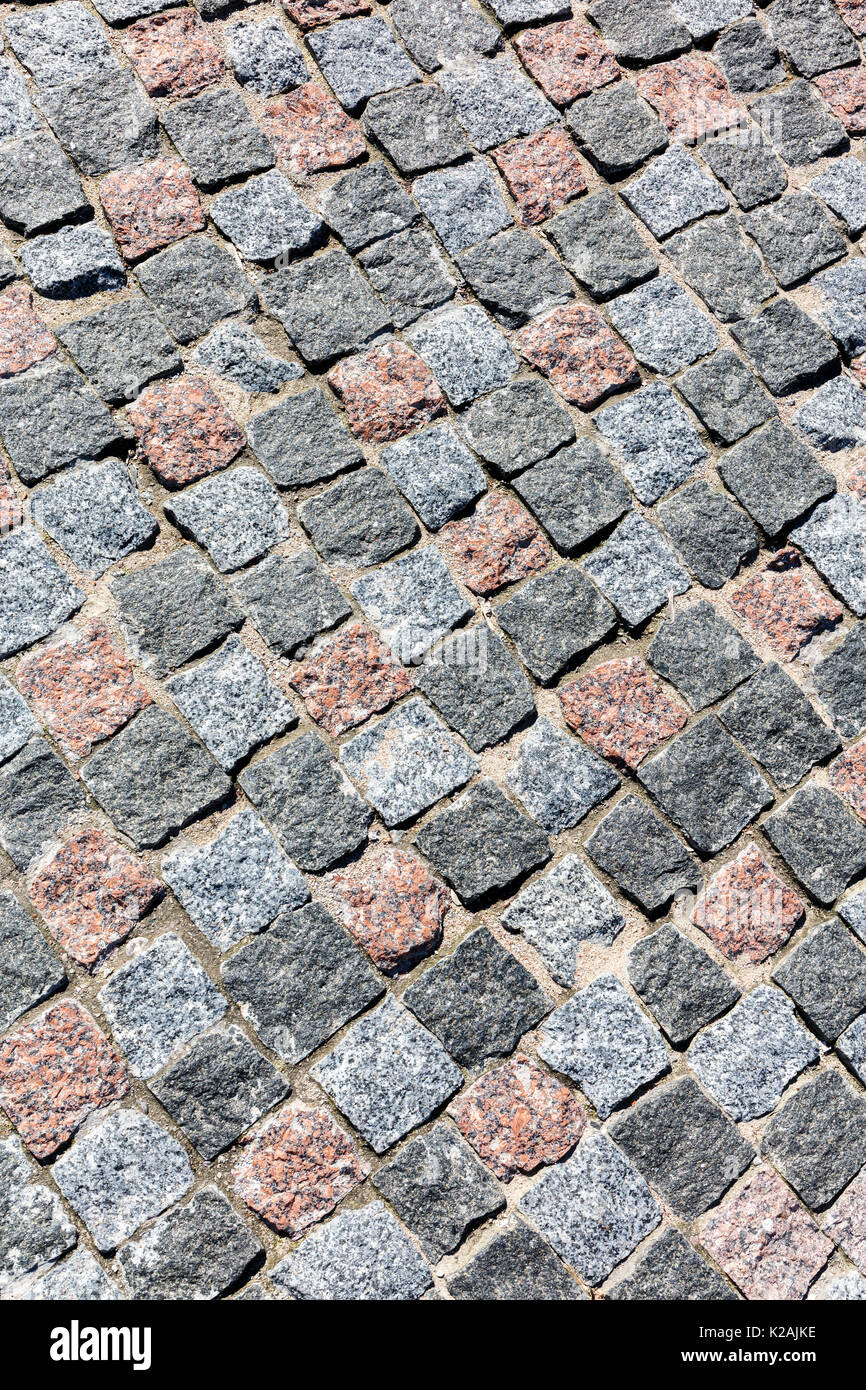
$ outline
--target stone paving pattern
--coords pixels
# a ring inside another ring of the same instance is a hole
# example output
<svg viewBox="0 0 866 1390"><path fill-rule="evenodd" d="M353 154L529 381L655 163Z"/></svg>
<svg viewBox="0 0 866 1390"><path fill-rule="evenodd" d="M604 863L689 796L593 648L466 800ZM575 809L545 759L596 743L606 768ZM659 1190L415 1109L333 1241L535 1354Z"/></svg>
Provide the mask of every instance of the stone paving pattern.
<svg viewBox="0 0 866 1390"><path fill-rule="evenodd" d="M290 0L262 3L63 0L0 7L0 1298L15 1299L866 1299L866 291L866 7L861 0Z"/></svg>

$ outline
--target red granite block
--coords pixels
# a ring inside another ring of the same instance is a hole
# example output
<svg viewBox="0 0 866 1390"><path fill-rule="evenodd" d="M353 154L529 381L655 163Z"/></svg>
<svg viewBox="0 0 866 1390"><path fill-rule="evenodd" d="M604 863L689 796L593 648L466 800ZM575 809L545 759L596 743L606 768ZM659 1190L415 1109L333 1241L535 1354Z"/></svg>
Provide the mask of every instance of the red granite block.
<svg viewBox="0 0 866 1390"><path fill-rule="evenodd" d="M323 1109L305 1109L286 1107L262 1128L246 1149L235 1169L235 1188L242 1200L271 1227L283 1235L295 1236L324 1217L366 1176L368 1169L359 1157L349 1137Z"/></svg>
<svg viewBox="0 0 866 1390"><path fill-rule="evenodd" d="M474 593L489 594L545 568L552 558L551 548L536 523L514 498L499 489L485 494L469 517L448 523L439 533L439 541L454 558L463 581Z"/></svg>
<svg viewBox="0 0 866 1390"><path fill-rule="evenodd" d="M706 1219L698 1239L749 1300L800 1300L832 1254L833 1246L774 1171L766 1166Z"/></svg>
<svg viewBox="0 0 866 1390"><path fill-rule="evenodd" d="M347 410L351 430L364 442L383 443L396 439L445 412L445 399L429 368L415 351L399 341L389 341L375 346L338 364L329 374L329 382Z"/></svg>
<svg viewBox="0 0 866 1390"><path fill-rule="evenodd" d="M565 719L586 743L603 755L634 770L650 751L682 728L688 720L685 711L668 697L661 688L653 683L647 666L638 657L602 663L583 676L563 687L559 693Z"/></svg>
<svg viewBox="0 0 866 1390"><path fill-rule="evenodd" d="M791 660L817 634L835 626L843 616L843 608L834 600L818 591L798 566L798 561L786 553L775 563L792 567L778 569L770 567L746 580L731 596L730 603L735 612L749 622L767 641L774 651L786 660Z"/></svg>
<svg viewBox="0 0 866 1390"><path fill-rule="evenodd" d="M735 961L743 959L758 965L779 949L805 919L805 903L774 872L755 844L751 844L711 878L692 912L692 920L714 943L727 958Z"/></svg>
<svg viewBox="0 0 866 1390"><path fill-rule="evenodd" d="M33 308L33 294L28 287L18 283L0 297L0 377L9 377L18 374L55 352L56 342L54 336Z"/></svg>
<svg viewBox="0 0 866 1390"><path fill-rule="evenodd" d="M517 1053L502 1066L484 1075L449 1106L449 1112L465 1138L501 1180L508 1182L518 1173L531 1173L564 1157L580 1138L586 1124L586 1116L570 1090L547 1074L527 1056Z"/></svg>
<svg viewBox="0 0 866 1390"><path fill-rule="evenodd" d="M374 713L382 711L411 689L413 684L409 674L380 639L358 622L346 628L338 636L308 658L291 678L290 683L302 696L312 719L334 738L364 722Z"/></svg>
<svg viewBox="0 0 866 1390"><path fill-rule="evenodd" d="M384 973L394 973L407 969L434 949L441 939L445 918L452 905L448 891L413 853L397 847L384 846L370 851L356 867L331 874L328 881L336 909L348 931Z"/></svg>
<svg viewBox="0 0 866 1390"><path fill-rule="evenodd" d="M206 217L187 167L172 158L164 158L153 162L109 174L99 186L99 197L121 252L127 261L134 261L203 228L206 223Z"/></svg>
<svg viewBox="0 0 866 1390"><path fill-rule="evenodd" d="M371 7L367 0L282 0L283 7L291 20L304 30L329 24L340 19L369 14Z"/></svg>
<svg viewBox="0 0 866 1390"><path fill-rule="evenodd" d="M829 767L829 780L832 787L861 820L866 820L866 740L846 750Z"/></svg>
<svg viewBox="0 0 866 1390"><path fill-rule="evenodd" d="M524 65L550 99L560 105L565 105L616 79L621 71L610 50L594 29L580 19L521 31L514 39L514 45Z"/></svg>
<svg viewBox="0 0 866 1390"><path fill-rule="evenodd" d="M15 676L21 693L32 702L41 720L64 748L75 756L87 757L94 743L113 734L135 714L152 702L148 691L136 678L134 670L120 642L113 637L103 622L97 620L84 632L72 640L53 645L21 661Z"/></svg>
<svg viewBox="0 0 866 1390"><path fill-rule="evenodd" d="M639 370L632 354L597 311L582 305L571 305L555 310L545 318L524 328L517 336L515 344L523 356L547 375L565 399L585 409L593 408L614 392L640 384Z"/></svg>
<svg viewBox="0 0 866 1390"><path fill-rule="evenodd" d="M346 114L333 96L315 83L308 82L294 91L269 103L264 109L263 128L273 144L279 158L294 174L305 175L346 166L361 157L367 149L359 128Z"/></svg>
<svg viewBox="0 0 866 1390"><path fill-rule="evenodd" d="M146 91L155 96L188 96L221 79L226 71L223 59L207 28L193 9L166 12L133 24L121 37L122 46L137 70Z"/></svg>
<svg viewBox="0 0 866 1390"><path fill-rule="evenodd" d="M572 143L565 131L557 126L522 139L515 140L492 151L493 157L518 208L519 217L523 225L534 225L547 219L550 215L587 190L587 186L582 167Z"/></svg>
<svg viewBox="0 0 866 1390"><path fill-rule="evenodd" d="M0 1104L29 1149L40 1159L47 1159L73 1136L91 1113L123 1097L129 1088L123 1063L89 1013L75 1000L63 1000L0 1043Z"/></svg>
<svg viewBox="0 0 866 1390"><path fill-rule="evenodd" d="M38 874L29 890L31 900L64 950L81 964L91 968L100 961L107 951L126 938L162 894L162 886L123 847L98 830L84 830L65 843Z"/></svg>
<svg viewBox="0 0 866 1390"><path fill-rule="evenodd" d="M22 524L24 518L22 503L9 482L0 482L0 535L5 535L15 527Z"/></svg>
<svg viewBox="0 0 866 1390"><path fill-rule="evenodd" d="M866 1270L866 1169L862 1169L830 1209L824 1222L824 1233L836 1242L860 1268Z"/></svg>
<svg viewBox="0 0 866 1390"><path fill-rule="evenodd" d="M866 33L866 0L833 0L843 20L857 37L863 37Z"/></svg>
<svg viewBox="0 0 866 1390"><path fill-rule="evenodd" d="M734 97L722 72L711 59L701 54L690 53L668 62L655 65L638 74L634 80L641 95L655 107L673 139L693 142L743 125L747 120L747 113Z"/></svg>
<svg viewBox="0 0 866 1390"><path fill-rule="evenodd" d="M245 445L245 435L210 387L194 377L183 375L149 386L128 409L127 415L138 435L140 449L157 477L168 486L181 486L227 467Z"/></svg>
<svg viewBox="0 0 866 1390"><path fill-rule="evenodd" d="M853 67L835 70L817 76L814 80L831 110L839 119L850 134L859 135L866 133L866 69L861 64Z"/></svg>

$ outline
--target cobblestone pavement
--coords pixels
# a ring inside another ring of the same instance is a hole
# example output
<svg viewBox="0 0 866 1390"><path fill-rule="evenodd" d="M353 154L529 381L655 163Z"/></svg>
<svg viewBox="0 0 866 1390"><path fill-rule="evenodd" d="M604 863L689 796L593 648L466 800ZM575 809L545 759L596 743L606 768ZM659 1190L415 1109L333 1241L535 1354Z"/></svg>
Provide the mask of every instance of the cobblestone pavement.
<svg viewBox="0 0 866 1390"><path fill-rule="evenodd" d="M0 5L0 523L0 1280L5 1298L487 1299L866 1298L866 589L866 157L866 0L488 0L308 0L166 9L156 0Z"/></svg>

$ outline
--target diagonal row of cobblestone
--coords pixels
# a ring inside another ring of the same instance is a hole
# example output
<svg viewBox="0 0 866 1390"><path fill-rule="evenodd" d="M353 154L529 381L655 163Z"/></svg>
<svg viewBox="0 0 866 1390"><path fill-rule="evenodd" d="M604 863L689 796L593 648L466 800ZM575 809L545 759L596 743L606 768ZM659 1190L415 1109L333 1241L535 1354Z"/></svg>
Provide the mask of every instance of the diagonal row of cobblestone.
<svg viewBox="0 0 866 1390"><path fill-rule="evenodd" d="M866 0L390 0L305 0L167 8L158 0L0 4L0 1287L3 1298L864 1299L866 1282L866 276L858 241L866 226Z"/></svg>

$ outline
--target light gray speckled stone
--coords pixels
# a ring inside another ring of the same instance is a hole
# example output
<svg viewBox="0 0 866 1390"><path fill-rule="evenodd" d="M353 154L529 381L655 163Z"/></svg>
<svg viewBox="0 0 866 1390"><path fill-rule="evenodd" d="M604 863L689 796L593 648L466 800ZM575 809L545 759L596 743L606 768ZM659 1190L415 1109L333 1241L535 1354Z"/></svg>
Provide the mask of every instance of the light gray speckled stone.
<svg viewBox="0 0 866 1390"><path fill-rule="evenodd" d="M800 547L831 586L860 618L866 614L866 510L860 500L850 493L837 493L816 507L807 520L791 532L791 541Z"/></svg>
<svg viewBox="0 0 866 1390"><path fill-rule="evenodd" d="M173 933L165 933L146 950L118 968L98 996L115 1039L124 1052L133 1076L150 1077L160 1070L182 1045L219 1020L226 1010L227 1003L181 938Z"/></svg>
<svg viewBox="0 0 866 1390"><path fill-rule="evenodd" d="M210 478L173 496L165 505L166 514L186 533L207 549L215 566L223 573L234 571L260 558L290 534L290 518L275 489L258 469L241 465L229 472Z"/></svg>
<svg viewBox="0 0 866 1390"><path fill-rule="evenodd" d="M15 1289L13 1297L29 1301L122 1301L124 1297L117 1285L108 1277L93 1255L87 1249L79 1249L42 1277L30 1280Z"/></svg>
<svg viewBox="0 0 866 1390"><path fill-rule="evenodd" d="M822 1286L820 1290L810 1295L810 1298L829 1301L866 1301L866 1279L856 1271L851 1271L834 1279Z"/></svg>
<svg viewBox="0 0 866 1390"><path fill-rule="evenodd" d="M851 449L866 442L866 392L849 377L839 376L821 386L794 415L793 423L817 448L834 451Z"/></svg>
<svg viewBox="0 0 866 1390"><path fill-rule="evenodd" d="M613 974L603 974L553 1013L543 1027L539 1055L553 1067L575 1080L592 1102L603 1119L643 1087L670 1070L669 1054L661 1034L639 1007L619 980Z"/></svg>
<svg viewBox="0 0 866 1390"><path fill-rule="evenodd" d="M588 557L585 563L586 571L617 609L629 625L637 625L663 605L670 593L681 594L688 590L691 580L657 530L640 515L631 512L619 525L607 542Z"/></svg>
<svg viewBox="0 0 866 1390"><path fill-rule="evenodd" d="M662 1220L662 1211L642 1177L621 1152L604 1134L592 1133L583 1139L571 1159L547 1171L520 1200L520 1210L535 1224L557 1252L592 1286L600 1284Z"/></svg>
<svg viewBox="0 0 866 1390"><path fill-rule="evenodd" d="M126 466L117 458L86 465L37 490L32 499L33 518L57 543L79 569L95 576L103 574L113 563L136 550L146 547L157 535L159 528L156 519L141 503L137 489Z"/></svg>
<svg viewBox="0 0 866 1390"><path fill-rule="evenodd" d="M428 1266L392 1213L377 1200L356 1211L344 1211L311 1235L291 1254L273 1269L270 1276L276 1285L296 1299L318 1301L402 1301L418 1299L433 1282Z"/></svg>
<svg viewBox="0 0 866 1390"><path fill-rule="evenodd" d="M610 765L572 738L554 727L545 719L538 719L522 742L513 767L506 777L506 783L522 802L535 820L553 834L575 826L596 806L614 791L619 784L619 778Z"/></svg>
<svg viewBox="0 0 866 1390"><path fill-rule="evenodd" d="M0 1291L4 1290L21 1278L57 1260L77 1243L77 1230L69 1219L57 1194L43 1185L29 1182L34 1166L26 1155L16 1135L0 1143Z"/></svg>
<svg viewBox="0 0 866 1390"><path fill-rule="evenodd" d="M125 270L108 233L91 221L80 226L65 227L56 232L34 238L21 247L20 255L23 266L37 292L53 298L76 298L121 288L126 282Z"/></svg>
<svg viewBox="0 0 866 1390"><path fill-rule="evenodd" d="M676 144L651 164L645 172L623 189L624 198L658 240L710 213L727 211L729 205L727 196L716 182L702 171L697 163L682 145Z"/></svg>
<svg viewBox="0 0 866 1390"><path fill-rule="evenodd" d="M784 1090L804 1068L819 1058L823 1047L796 1019L792 1001L778 989L761 984L723 1018L700 1033L688 1050L687 1060L704 1086L736 1121L754 1119L774 1109Z"/></svg>
<svg viewBox="0 0 866 1390"><path fill-rule="evenodd" d="M5 63L0 62L0 139L7 140L40 128L40 121L28 98L24 81L20 73Z"/></svg>
<svg viewBox="0 0 866 1390"><path fill-rule="evenodd" d="M494 58L470 66L445 68L439 82L453 103L459 118L476 148L485 151L515 138L535 133L559 119L556 109L513 61L506 58Z"/></svg>
<svg viewBox="0 0 866 1390"><path fill-rule="evenodd" d="M247 936L262 931L281 913L300 906L309 900L310 893L304 879L256 815L244 809L208 844L191 847L181 845L162 861L162 873L185 910L197 926L219 950L225 951Z"/></svg>
<svg viewBox="0 0 866 1390"><path fill-rule="evenodd" d="M427 363L452 405L463 405L498 387L505 386L518 371L519 364L503 336L493 325L479 306L468 304L446 309L423 318L406 330L406 336Z"/></svg>
<svg viewBox="0 0 866 1390"><path fill-rule="evenodd" d="M859 257L826 271L815 277L810 286L817 291L821 318L847 356L854 357L866 350L866 261Z"/></svg>
<svg viewBox="0 0 866 1390"><path fill-rule="evenodd" d="M259 96L266 97L291 90L307 81L309 74L302 52L290 39L284 25L276 18L268 18L260 23L241 21L230 26L227 32L227 47L228 55L238 81Z"/></svg>
<svg viewBox="0 0 866 1390"><path fill-rule="evenodd" d="M0 762L4 761L15 754L41 727L28 708L23 699L5 677L0 676Z"/></svg>
<svg viewBox="0 0 866 1390"><path fill-rule="evenodd" d="M286 177L277 171L272 170L251 179L239 187L233 187L218 195L211 204L209 212L216 225L235 245L244 257L257 261L270 261L282 256L307 251L323 240L326 234L323 220L303 203Z"/></svg>
<svg viewBox="0 0 866 1390"><path fill-rule="evenodd" d="M389 827L411 819L466 783L477 770L478 765L433 713L421 697L415 697L345 744L340 751L341 762L367 798L379 812Z"/></svg>
<svg viewBox="0 0 866 1390"><path fill-rule="evenodd" d="M6 657L50 634L85 602L85 594L76 587L52 557L35 531L29 527L23 527L0 539L0 657Z"/></svg>
<svg viewBox="0 0 866 1390"><path fill-rule="evenodd" d="M512 218L500 194L491 170L485 161L477 158L455 168L434 171L415 180L411 190L424 214L434 227L447 251L454 253L467 248L510 225Z"/></svg>
<svg viewBox="0 0 866 1390"><path fill-rule="evenodd" d="M686 25L693 38L700 39L716 33L736 20L748 17L754 14L754 0L672 0L672 8L680 20Z"/></svg>
<svg viewBox="0 0 866 1390"><path fill-rule="evenodd" d="M841 1035L836 1042L836 1050L861 1082L866 1078L866 1013L859 1016Z"/></svg>
<svg viewBox="0 0 866 1390"><path fill-rule="evenodd" d="M650 505L687 479L699 463L708 455L696 431L667 385L657 382L644 387L624 400L603 409L594 419L597 427L610 444L640 501Z"/></svg>
<svg viewBox="0 0 866 1390"><path fill-rule="evenodd" d="M460 621L473 611L457 588L439 551L431 545L399 558L365 575L351 585L351 591L366 615L398 658L406 664L417 662L434 642L445 635Z"/></svg>
<svg viewBox="0 0 866 1390"><path fill-rule="evenodd" d="M528 23L534 21L567 16L571 12L567 0L491 0L490 8L501 22L508 25Z"/></svg>
<svg viewBox="0 0 866 1390"><path fill-rule="evenodd" d="M428 73L457 58L472 58L495 51L500 41L500 32L497 26L488 22L468 0L396 0L390 8L390 14L400 37L417 63Z"/></svg>
<svg viewBox="0 0 866 1390"><path fill-rule="evenodd" d="M181 1198L193 1184L193 1173L182 1146L159 1125L135 1109L124 1109L107 1117L99 1125L83 1134L54 1164L52 1171L62 1193L86 1223L99 1250L111 1251L143 1224Z"/></svg>
<svg viewBox="0 0 866 1390"><path fill-rule="evenodd" d="M420 74L381 17L346 20L310 34L307 41L322 72L343 106L354 111L370 96L407 85L420 78Z"/></svg>
<svg viewBox="0 0 866 1390"><path fill-rule="evenodd" d="M103 26L77 0L63 0L48 7L8 13L5 24L6 36L15 54L32 75L39 87L54 87L92 73L117 68L118 62Z"/></svg>
<svg viewBox="0 0 866 1390"><path fill-rule="evenodd" d="M709 317L697 308L683 289L668 274L660 276L611 302L607 308L614 325L629 344L640 362L661 374L670 376L719 347L718 333Z"/></svg>
<svg viewBox="0 0 866 1390"><path fill-rule="evenodd" d="M568 854L551 872L522 890L502 915L502 922L509 930L518 931L536 948L556 981L567 989L574 984L578 954L583 943L590 942L610 946L626 923L614 898L575 854Z"/></svg>
<svg viewBox="0 0 866 1390"><path fill-rule="evenodd" d="M222 378L230 381L250 392L277 392L284 383L301 378L304 374L302 366L269 353L253 330L241 324L227 322L217 326L198 346L192 354L192 360Z"/></svg>
<svg viewBox="0 0 866 1390"><path fill-rule="evenodd" d="M484 493L487 487L485 475L469 451L457 437L450 425L440 425L394 443L382 454L382 463L427 527L436 530Z"/></svg>
<svg viewBox="0 0 866 1390"><path fill-rule="evenodd" d="M238 636L232 633L220 649L193 668L171 678L166 684L169 695L220 764L230 771L256 748L295 725L298 719L293 706L270 680L262 664L247 648Z"/></svg>
<svg viewBox="0 0 866 1390"><path fill-rule="evenodd" d="M314 1066L311 1073L377 1153L382 1153L439 1109L463 1085L463 1075L436 1038L390 995L379 1008L355 1024L333 1051Z"/></svg>
<svg viewBox="0 0 866 1390"><path fill-rule="evenodd" d="M860 890L845 902L838 906L838 913L862 941L866 942L866 890Z"/></svg>
<svg viewBox="0 0 866 1390"><path fill-rule="evenodd" d="M846 223L849 233L856 236L866 230L866 163L854 156L838 158L831 163L825 172L811 181L809 187Z"/></svg>

